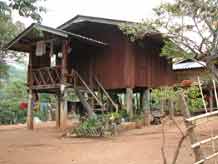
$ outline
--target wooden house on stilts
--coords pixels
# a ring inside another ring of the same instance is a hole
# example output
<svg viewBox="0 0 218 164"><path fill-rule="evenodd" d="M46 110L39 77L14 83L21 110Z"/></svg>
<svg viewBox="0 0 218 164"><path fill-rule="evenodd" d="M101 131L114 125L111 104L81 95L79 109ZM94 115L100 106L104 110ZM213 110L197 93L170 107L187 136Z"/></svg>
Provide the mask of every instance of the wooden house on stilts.
<svg viewBox="0 0 218 164"><path fill-rule="evenodd" d="M85 100L82 90L86 90L100 106L104 107L102 100L97 96L95 92L99 91L107 97L108 101L117 109L117 105L110 96L110 93L118 93L122 92L127 94L126 105L127 110L131 116L132 108L132 98L134 92L141 92L141 98L143 103L149 93L149 88L167 85L175 84L175 77L171 64L166 58L159 55L161 48L164 44L160 33L148 33L143 36L143 47L131 42L127 38L117 26L121 23L126 23L128 22L115 20L78 15L64 24L57 28L52 28L37 24L33 24L8 44L6 49L29 53L28 80L29 95L28 118L28 127L33 129L32 102L32 97L33 93L52 93L57 95L58 99L58 108L56 109L57 125L59 127L64 128L66 123L67 109L66 97L68 88L74 88L82 104L88 111L91 116L92 112L92 104ZM56 58L55 63L50 62L52 57Z"/></svg>

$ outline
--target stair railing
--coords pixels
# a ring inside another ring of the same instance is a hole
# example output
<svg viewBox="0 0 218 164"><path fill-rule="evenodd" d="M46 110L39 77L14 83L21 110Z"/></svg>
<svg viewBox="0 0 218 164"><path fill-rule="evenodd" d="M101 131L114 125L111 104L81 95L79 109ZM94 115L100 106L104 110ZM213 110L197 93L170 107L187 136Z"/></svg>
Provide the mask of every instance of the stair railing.
<svg viewBox="0 0 218 164"><path fill-rule="evenodd" d="M76 86L77 80L78 79L80 81L87 90L94 98L99 105L104 108L104 105L99 99L94 92L95 91L92 91L83 79L78 72L73 69L72 68L71 75L72 73L72 77L74 81L74 87L78 87Z"/></svg>
<svg viewBox="0 0 218 164"><path fill-rule="evenodd" d="M118 111L118 106L113 100L106 90L105 90L103 86L100 82L96 76L95 75L94 79L96 83L103 92L106 97L110 102L113 106L115 109L117 113Z"/></svg>

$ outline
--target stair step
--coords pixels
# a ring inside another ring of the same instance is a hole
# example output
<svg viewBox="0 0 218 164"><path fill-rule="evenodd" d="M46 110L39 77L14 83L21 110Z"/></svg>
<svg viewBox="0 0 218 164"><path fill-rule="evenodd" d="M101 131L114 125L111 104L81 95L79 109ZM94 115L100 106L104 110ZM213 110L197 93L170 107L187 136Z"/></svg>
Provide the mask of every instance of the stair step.
<svg viewBox="0 0 218 164"><path fill-rule="evenodd" d="M107 109L105 108L95 108L92 110L97 111L107 111Z"/></svg>

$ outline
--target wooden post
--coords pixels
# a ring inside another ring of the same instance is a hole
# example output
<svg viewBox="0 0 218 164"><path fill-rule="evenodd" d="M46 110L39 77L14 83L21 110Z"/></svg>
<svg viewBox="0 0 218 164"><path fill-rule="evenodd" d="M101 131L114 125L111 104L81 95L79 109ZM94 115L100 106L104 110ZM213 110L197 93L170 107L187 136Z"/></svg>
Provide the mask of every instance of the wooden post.
<svg viewBox="0 0 218 164"><path fill-rule="evenodd" d="M133 116L133 89L131 88L127 88L126 91L126 106L127 112L129 116L130 120L132 120Z"/></svg>
<svg viewBox="0 0 218 164"><path fill-rule="evenodd" d="M213 111L213 91L211 87L209 90L209 105L210 111Z"/></svg>
<svg viewBox="0 0 218 164"><path fill-rule="evenodd" d="M169 100L168 102L169 104L169 111L170 119L173 120L175 114L175 110L174 101L173 100Z"/></svg>
<svg viewBox="0 0 218 164"><path fill-rule="evenodd" d="M150 117L151 117L150 104L150 91L148 87L147 89L143 89L141 97L142 108L144 112L145 125L148 126L150 125L150 120L151 122Z"/></svg>
<svg viewBox="0 0 218 164"><path fill-rule="evenodd" d="M63 84L61 84L61 88L60 101L60 127L61 129L65 129L67 124L67 111L68 113L67 106L67 90L65 85Z"/></svg>
<svg viewBox="0 0 218 164"><path fill-rule="evenodd" d="M65 75L68 74L68 55L69 43L68 41L64 41L63 43L62 50L62 72L61 70L62 74L62 83L68 82L67 81L67 79Z"/></svg>
<svg viewBox="0 0 218 164"><path fill-rule="evenodd" d="M60 127L61 129L65 129L66 128L67 118L67 91L66 87L67 79L65 75L68 73L67 67L68 69L68 63L67 65L68 61L68 55L69 43L66 39L63 43L62 50L62 65L61 70L62 68L61 72L62 76L60 88Z"/></svg>
<svg viewBox="0 0 218 164"><path fill-rule="evenodd" d="M27 128L31 130L35 129L34 128L33 115L33 93L32 88L33 84L32 71L32 58L34 54L32 51L30 54L29 52L29 58L28 73L28 85L29 89L28 94L28 102L27 117Z"/></svg>
<svg viewBox="0 0 218 164"><path fill-rule="evenodd" d="M187 103L185 99L185 98L184 94L180 94L179 101L179 106L184 117L184 119L187 119L191 117L190 111L189 111ZM188 131L188 134L192 145L196 143L197 143L197 136L194 130L194 124L191 122L189 122L185 120L185 125ZM196 162L201 160L202 158L203 160L203 155L201 150L199 145L198 147L197 147L193 149L195 157L195 160Z"/></svg>
<svg viewBox="0 0 218 164"><path fill-rule="evenodd" d="M60 128L60 107L61 97L59 93L57 95L56 111L56 127L59 128Z"/></svg>
<svg viewBox="0 0 218 164"><path fill-rule="evenodd" d="M34 126L33 119L33 96L32 89L29 89L28 101L28 105L27 118L27 128L31 130L33 130Z"/></svg>
<svg viewBox="0 0 218 164"><path fill-rule="evenodd" d="M164 115L165 111L164 106L165 106L165 102L163 98L161 98L160 101L160 111L161 115Z"/></svg>

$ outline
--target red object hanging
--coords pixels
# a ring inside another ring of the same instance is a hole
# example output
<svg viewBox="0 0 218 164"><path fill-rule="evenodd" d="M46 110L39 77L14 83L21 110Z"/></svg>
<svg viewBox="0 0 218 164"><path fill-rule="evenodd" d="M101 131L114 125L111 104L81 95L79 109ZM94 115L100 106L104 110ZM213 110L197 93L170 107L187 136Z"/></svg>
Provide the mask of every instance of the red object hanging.
<svg viewBox="0 0 218 164"><path fill-rule="evenodd" d="M28 105L27 103L23 102L22 101L19 105L19 107L22 111L23 110L27 109Z"/></svg>

